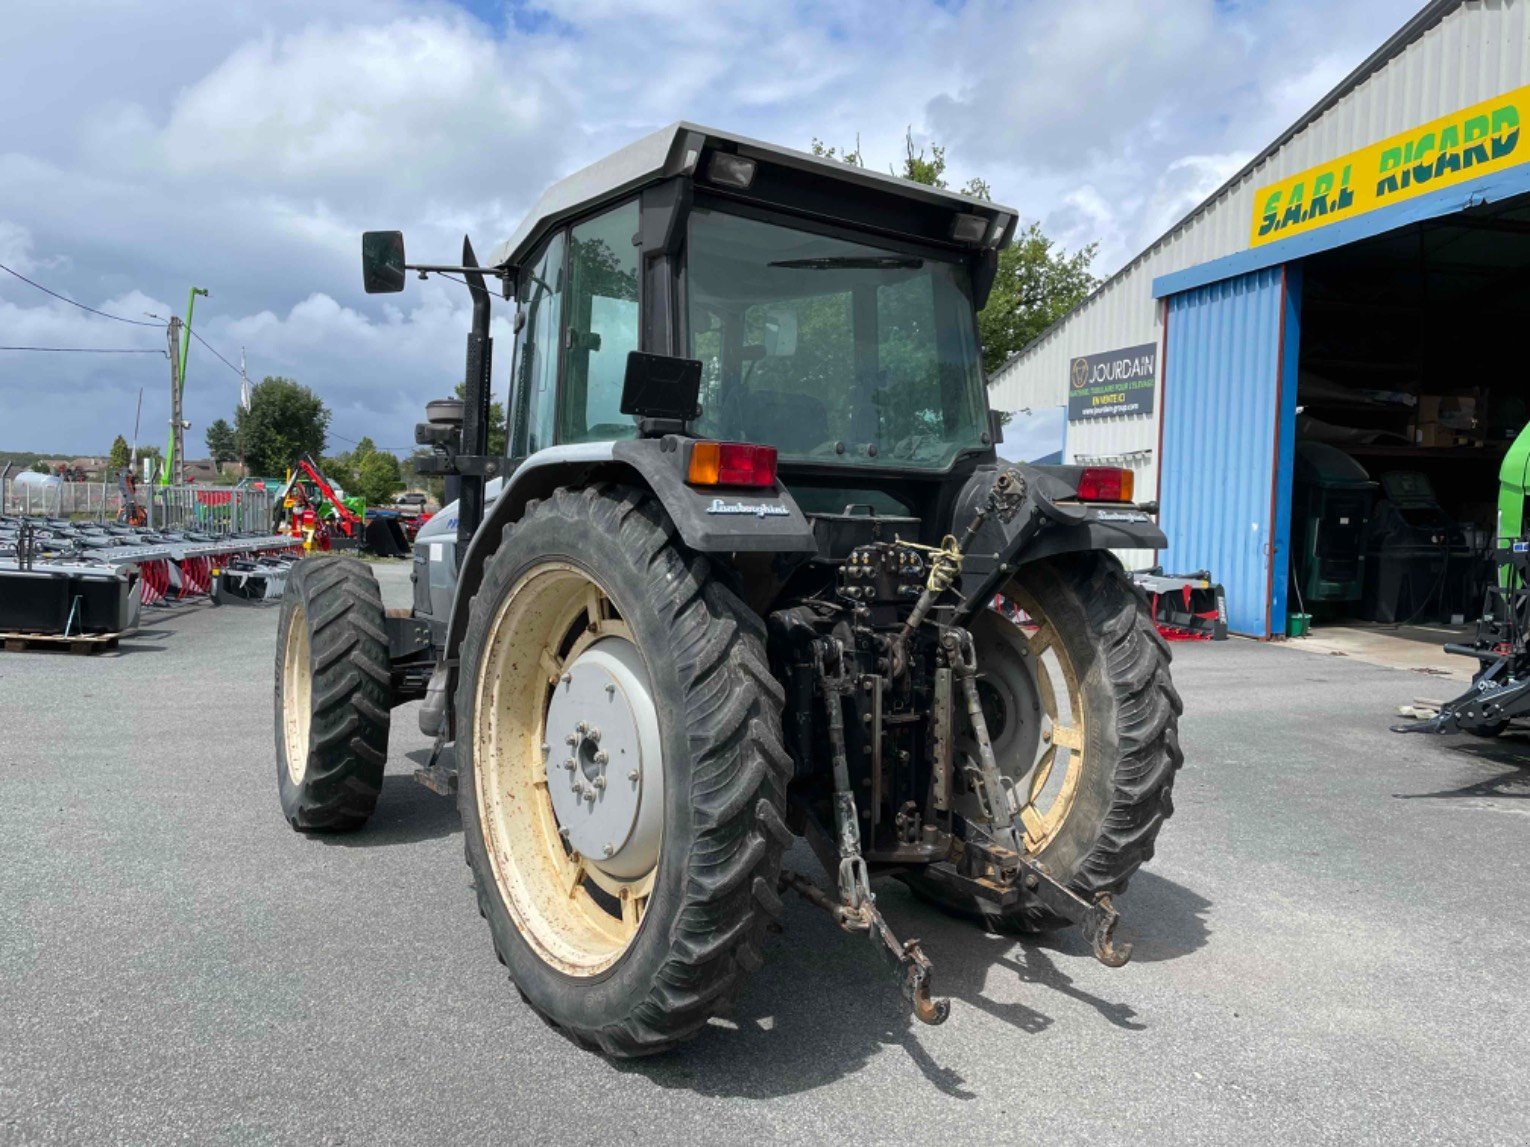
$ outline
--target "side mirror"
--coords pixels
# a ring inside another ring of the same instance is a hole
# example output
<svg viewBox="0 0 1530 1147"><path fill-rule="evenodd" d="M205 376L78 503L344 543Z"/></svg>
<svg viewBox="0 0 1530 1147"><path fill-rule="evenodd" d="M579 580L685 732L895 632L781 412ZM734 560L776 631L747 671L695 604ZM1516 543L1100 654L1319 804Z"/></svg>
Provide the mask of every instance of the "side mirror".
<svg viewBox="0 0 1530 1147"><path fill-rule="evenodd" d="M363 280L366 293L396 293L403 290L406 276L404 239L401 231L369 231L362 236Z"/></svg>

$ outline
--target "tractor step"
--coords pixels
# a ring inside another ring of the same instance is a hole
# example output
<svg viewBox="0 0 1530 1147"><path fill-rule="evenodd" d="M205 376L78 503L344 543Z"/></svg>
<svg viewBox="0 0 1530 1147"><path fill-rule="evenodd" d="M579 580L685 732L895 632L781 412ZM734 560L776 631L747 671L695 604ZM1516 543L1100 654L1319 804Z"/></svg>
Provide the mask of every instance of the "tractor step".
<svg viewBox="0 0 1530 1147"><path fill-rule="evenodd" d="M455 761L454 744L438 745L428 764L416 769L413 775L415 780L437 794L444 796L455 796L458 791L458 776Z"/></svg>

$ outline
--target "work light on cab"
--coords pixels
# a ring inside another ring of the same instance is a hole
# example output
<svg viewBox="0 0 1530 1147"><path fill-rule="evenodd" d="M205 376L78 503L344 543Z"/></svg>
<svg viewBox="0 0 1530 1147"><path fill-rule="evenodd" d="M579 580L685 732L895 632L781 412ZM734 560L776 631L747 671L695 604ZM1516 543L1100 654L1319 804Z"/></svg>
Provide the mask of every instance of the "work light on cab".
<svg viewBox="0 0 1530 1147"><path fill-rule="evenodd" d="M776 481L777 451L775 447L743 443L708 441L698 441L692 446L688 467L687 482L697 486L732 486L762 488L773 487Z"/></svg>
<svg viewBox="0 0 1530 1147"><path fill-rule="evenodd" d="M1081 502L1132 502L1134 493L1134 472L1128 469L1105 467L1086 467L1082 472L1077 487L1077 496Z"/></svg>

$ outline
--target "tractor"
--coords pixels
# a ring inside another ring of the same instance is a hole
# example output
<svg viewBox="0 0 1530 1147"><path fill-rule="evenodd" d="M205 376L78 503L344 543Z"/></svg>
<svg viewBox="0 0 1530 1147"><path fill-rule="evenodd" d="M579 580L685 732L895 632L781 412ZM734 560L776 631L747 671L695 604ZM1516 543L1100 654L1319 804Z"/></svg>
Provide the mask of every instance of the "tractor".
<svg viewBox="0 0 1530 1147"><path fill-rule="evenodd" d="M549 188L514 235L481 264L467 239L460 264L407 264L400 232L363 235L363 277L368 292L402 290L408 273L461 275L473 300L463 399L431 402L415 437L458 493L415 540L412 608L387 611L368 567L343 555L309 558L296 566L279 615L275 691L277 774L283 815L301 833L358 829L375 809L386 762L391 709L413 700L434 752L415 778L459 802L467 858L495 951L525 1003L579 1044L619 1058L660 1052L691 1036L735 1001L789 892L800 894L883 955L918 1020L939 1024L949 1015L927 952L888 927L874 889L887 877L987 929L1024 933L1077 925L1104 964L1126 963L1113 899L1153 851L1181 759L1169 650L1111 548L1164 548L1153 504L1135 502L1130 470L1007 463L997 453L1004 419L989 410L976 321L1018 217L1009 208L685 122L648 136ZM491 282L513 309L508 458L489 455ZM803 838L827 879L782 870L783 854Z"/></svg>
<svg viewBox="0 0 1530 1147"><path fill-rule="evenodd" d="M1402 733L1468 734L1483 738L1495 738L1530 716L1530 514L1530 428L1520 430L1500 466L1495 547L1490 555L1498 576L1494 584L1487 585L1471 641L1445 644L1444 652L1475 659L1479 663L1469 688L1456 698L1442 704L1428 718L1394 724L1391 731ZM1408 705L1402 710L1416 717L1423 705Z"/></svg>

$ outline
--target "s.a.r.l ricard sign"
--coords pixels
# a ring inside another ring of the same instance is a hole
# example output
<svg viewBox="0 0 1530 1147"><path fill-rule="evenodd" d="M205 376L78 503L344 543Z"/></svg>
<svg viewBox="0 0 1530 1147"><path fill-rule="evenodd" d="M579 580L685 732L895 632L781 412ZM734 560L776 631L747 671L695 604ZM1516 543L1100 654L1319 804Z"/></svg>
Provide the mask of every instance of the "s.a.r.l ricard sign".
<svg viewBox="0 0 1530 1147"><path fill-rule="evenodd" d="M1429 122L1259 189L1253 201L1250 242L1251 248L1301 234L1513 166L1528 158L1521 146L1521 123L1530 113L1530 87L1523 87Z"/></svg>

